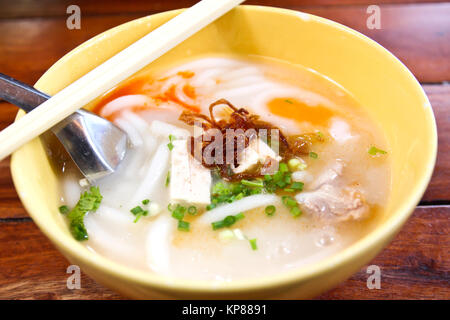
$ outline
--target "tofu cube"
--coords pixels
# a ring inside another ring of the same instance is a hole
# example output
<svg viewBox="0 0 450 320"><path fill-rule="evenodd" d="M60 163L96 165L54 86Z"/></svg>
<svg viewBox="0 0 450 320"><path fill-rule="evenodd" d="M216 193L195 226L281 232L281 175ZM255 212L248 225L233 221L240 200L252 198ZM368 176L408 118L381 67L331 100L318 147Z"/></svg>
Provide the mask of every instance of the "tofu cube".
<svg viewBox="0 0 450 320"><path fill-rule="evenodd" d="M206 205L210 204L210 192L212 180L210 170L207 169L188 152L187 140L183 139L184 140L176 140L172 142L173 146L171 153L171 166L170 189L170 197L171 201L199 205Z"/></svg>
<svg viewBox="0 0 450 320"><path fill-rule="evenodd" d="M246 171L250 169L259 163L265 163L268 157L279 162L282 158L278 155L264 142L260 138L250 140L249 146L242 151L240 159L238 161L238 166L232 170L235 173L241 173Z"/></svg>

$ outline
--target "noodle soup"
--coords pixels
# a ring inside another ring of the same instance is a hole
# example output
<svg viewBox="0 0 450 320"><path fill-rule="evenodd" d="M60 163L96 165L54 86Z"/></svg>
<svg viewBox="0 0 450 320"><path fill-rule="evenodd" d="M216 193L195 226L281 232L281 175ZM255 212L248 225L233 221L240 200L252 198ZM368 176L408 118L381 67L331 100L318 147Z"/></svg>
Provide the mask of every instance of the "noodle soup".
<svg viewBox="0 0 450 320"><path fill-rule="evenodd" d="M314 71L282 62L259 58L247 59L236 57L206 57L151 71L128 80L104 95L95 105L94 111L113 122L127 132L132 149L118 172L97 182L94 189L68 164L61 178L63 210L72 233L90 249L115 261L152 272L182 278L227 281L279 273L311 263L332 255L354 243L370 231L379 212L387 202L390 188L390 168L388 148L382 134L350 94L337 84Z"/></svg>

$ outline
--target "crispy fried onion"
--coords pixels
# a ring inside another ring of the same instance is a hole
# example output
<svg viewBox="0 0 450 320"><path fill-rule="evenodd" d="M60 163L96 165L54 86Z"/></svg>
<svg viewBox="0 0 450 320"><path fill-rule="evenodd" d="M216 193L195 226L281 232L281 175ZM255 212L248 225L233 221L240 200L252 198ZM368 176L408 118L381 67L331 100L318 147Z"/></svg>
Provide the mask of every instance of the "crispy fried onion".
<svg viewBox="0 0 450 320"><path fill-rule="evenodd" d="M244 108L237 108L224 98L212 103L209 107L210 116L186 110L180 115L179 120L187 124L201 129L201 133L195 137L191 136L188 141L188 147L193 157L203 164L203 166L209 169L216 169L223 179L231 181L256 178L261 176L262 167L273 165L268 161L261 165L257 166L250 171L234 174L232 169L237 166L243 149L247 147L252 139L260 138L272 144L278 142L279 155L284 159L294 156L303 155L307 152L307 146L308 142L298 136L286 138L279 128L267 122L260 120L258 115L251 114ZM217 120L215 114L215 109L220 106L225 106L228 116ZM260 136L262 131L265 135L265 137ZM222 141L216 141L216 139L222 139Z"/></svg>

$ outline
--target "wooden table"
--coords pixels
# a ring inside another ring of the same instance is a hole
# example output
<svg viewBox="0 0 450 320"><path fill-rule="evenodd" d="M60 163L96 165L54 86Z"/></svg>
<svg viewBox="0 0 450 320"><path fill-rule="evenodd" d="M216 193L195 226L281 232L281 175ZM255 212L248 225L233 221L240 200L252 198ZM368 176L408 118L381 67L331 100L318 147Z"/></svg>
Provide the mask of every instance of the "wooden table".
<svg viewBox="0 0 450 320"><path fill-rule="evenodd" d="M323 299L450 299L450 247L449 234L450 202L450 74L450 3L408 0L261 0L248 3L290 8L318 15L342 23L367 35L394 53L414 74L422 84L430 100L436 116L439 134L439 150L436 168L430 184L420 204L395 240L369 264L381 266L381 289L368 290L366 286L367 276L366 266L345 282L319 297ZM121 23L153 13L188 6L196 2L185 0L149 0L127 1L103 0L92 1L82 0L0 0L0 71L32 84L58 59L73 48L97 34ZM29 217L18 198L12 182L9 167L9 160L0 162L0 299L121 299L121 296L101 286L86 276L82 275L82 290L69 290L66 286L67 274L66 269L69 264L41 233ZM67 30L66 25L66 7L72 3L80 6L82 13L81 30ZM367 7L377 2L381 9L381 30L370 30L366 27ZM11 123L16 113L16 108L4 102L0 102L0 130Z"/></svg>

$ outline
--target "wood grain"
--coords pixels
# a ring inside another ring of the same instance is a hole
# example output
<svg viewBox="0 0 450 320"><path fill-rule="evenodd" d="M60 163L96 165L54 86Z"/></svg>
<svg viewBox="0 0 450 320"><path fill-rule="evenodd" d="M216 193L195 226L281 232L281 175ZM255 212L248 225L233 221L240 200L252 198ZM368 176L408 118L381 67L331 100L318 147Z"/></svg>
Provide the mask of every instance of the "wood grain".
<svg viewBox="0 0 450 320"><path fill-rule="evenodd" d="M294 6L294 8L340 22L369 36L391 51L410 68L420 81L430 83L446 81L450 81L450 18L450 3L435 3L415 5L381 5L381 30L369 30L366 26L367 15L366 10L367 6L303 7ZM119 24L141 17L147 14L134 12L127 14L118 14L103 16L82 16L81 30L67 30L65 22L65 17L60 16L43 19L30 18L20 19L4 19L0 21L0 70L27 83L33 83L55 62L63 55L78 45L99 33Z"/></svg>
<svg viewBox="0 0 450 320"><path fill-rule="evenodd" d="M436 204L440 203L445 204L450 204L450 85L427 85L423 86L428 97L432 105L435 115L438 133L438 151L436 164L431 181L422 199L422 203Z"/></svg>
<svg viewBox="0 0 450 320"><path fill-rule="evenodd" d="M67 7L74 4L79 6L84 15L99 15L125 13L142 13L151 14L157 12L172 10L180 8L185 8L194 5L198 0L136 0L131 1L115 0L79 0L75 1L67 0L17 0L13 1L7 0L0 0L0 6L2 10L0 13L0 18L48 17L65 16ZM244 4L271 6L287 8L292 7L333 6L366 5L364 6L375 4L395 4L428 3L445 2L445 0L380 0L376 1L370 0L247 0Z"/></svg>
<svg viewBox="0 0 450 320"><path fill-rule="evenodd" d="M437 207L419 207L396 238L372 263L381 267L381 289L369 290L366 285L367 279L366 267L334 289L317 298L326 299L450 299L450 263L449 258L450 242L448 237L450 222L450 206L441 206ZM69 290L65 284L69 275L65 272L69 264L55 249L30 220L10 220L1 222L0 245L0 299L118 299L122 297L83 275L80 290Z"/></svg>

